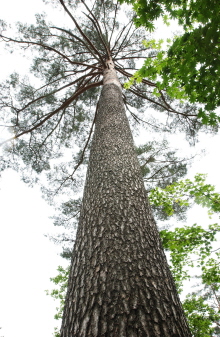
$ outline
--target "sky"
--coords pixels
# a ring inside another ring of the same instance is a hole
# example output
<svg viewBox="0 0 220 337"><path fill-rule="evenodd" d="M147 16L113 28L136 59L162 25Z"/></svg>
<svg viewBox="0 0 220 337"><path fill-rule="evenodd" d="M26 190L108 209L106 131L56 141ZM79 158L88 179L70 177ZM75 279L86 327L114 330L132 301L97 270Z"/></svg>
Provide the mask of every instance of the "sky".
<svg viewBox="0 0 220 337"><path fill-rule="evenodd" d="M52 208L48 206L41 196L40 190L36 187L32 189L19 180L19 175L10 170L3 174L0 183L0 207L1 211L0 240L0 268L1 272L0 287L0 326L3 328L0 331L0 337L25 336L41 337L51 336L55 323L53 317L57 303L50 297L45 294L45 289L51 289L52 285L49 279L57 274L56 269L59 264L64 265L63 259L58 254L60 249L45 237L44 234L53 232L53 227L52 220L48 218L53 214Z"/></svg>
<svg viewBox="0 0 220 337"><path fill-rule="evenodd" d="M45 337L52 336L53 329L57 324L53 318L57 303L45 294L45 290L54 288L49 278L56 275L56 269L58 265L65 265L65 261L58 255L62 249L46 238L45 234L54 232L53 222L49 217L53 215L53 208L43 200L39 187L30 188L21 181L18 173L8 170L0 178L0 300L0 337L12 337L16 336L29 337ZM217 190L220 191L218 153L219 136L202 135L194 152L206 149L206 156L197 158L189 171L188 177L192 178L197 173L208 173L208 182L217 186ZM19 21L31 23L34 19L34 14L48 8L41 0L6 0L0 6L0 18L10 22ZM7 55L0 44L0 77L4 78L14 70L28 70L27 64L22 57L17 54ZM187 224L198 222L204 224L210 223L205 211L198 207L190 210ZM173 138L173 144L184 154L189 150L183 138L179 136ZM49 14L57 21L68 19L50 7Z"/></svg>
<svg viewBox="0 0 220 337"><path fill-rule="evenodd" d="M3 171L0 181L0 299L0 337L12 337L16 336L29 337L47 337L52 336L54 328L58 323L54 319L57 304L51 297L46 295L45 290L53 289L53 284L49 278L58 275L56 270L59 265L65 266L66 262L59 256L61 249L44 236L55 232L53 222L49 217L53 215L53 209L43 199L39 187L30 188L20 180L19 174L11 170ZM30 23L34 21L34 14L46 9L45 4L40 0L29 1L25 0L8 0L0 3L0 18L8 22L22 21ZM24 72L28 70L28 63L17 53L10 54L5 52L0 44L0 78L4 78L15 70ZM54 10L50 8L50 16L56 15Z"/></svg>

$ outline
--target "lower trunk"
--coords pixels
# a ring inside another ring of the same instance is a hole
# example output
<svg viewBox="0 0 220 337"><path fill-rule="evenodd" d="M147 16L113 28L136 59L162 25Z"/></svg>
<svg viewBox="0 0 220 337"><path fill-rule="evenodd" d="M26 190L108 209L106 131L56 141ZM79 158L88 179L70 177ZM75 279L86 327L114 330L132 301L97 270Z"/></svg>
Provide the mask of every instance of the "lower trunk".
<svg viewBox="0 0 220 337"><path fill-rule="evenodd" d="M191 337L167 263L160 241L158 232L149 205L138 161L135 153L133 141L123 104L121 90L115 82L104 84L98 106L98 110L94 135L92 144L85 188L77 236L74 249L68 289L61 331L61 337L115 336L120 337L135 337L139 336L156 337Z"/></svg>

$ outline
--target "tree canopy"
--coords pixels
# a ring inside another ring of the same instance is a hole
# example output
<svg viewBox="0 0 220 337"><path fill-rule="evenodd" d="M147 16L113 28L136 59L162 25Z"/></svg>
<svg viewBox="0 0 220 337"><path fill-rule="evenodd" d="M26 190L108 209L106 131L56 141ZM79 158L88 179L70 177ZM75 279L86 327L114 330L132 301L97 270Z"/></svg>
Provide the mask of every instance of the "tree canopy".
<svg viewBox="0 0 220 337"><path fill-rule="evenodd" d="M220 5L218 1L205 1L199 0L195 1L191 0L185 1L180 0L176 1L165 0L161 1L147 1L125 0L127 3L131 3L137 15L134 19L136 26L144 26L148 31L153 31L157 24L156 19L163 18L164 22L168 24L170 19L175 19L184 28L184 33L180 36L175 37L173 41L169 40L169 46L168 51L163 51L159 45L159 52L154 60L146 60L143 66L136 75L140 77L157 78L158 89L169 87L169 92L172 96L181 98L185 95L192 103L196 102L202 104L198 115L205 124L219 124L219 115L216 114L215 109L220 106L219 72L220 67L218 55L219 55L220 35L220 21L219 17L220 9Z"/></svg>
<svg viewBox="0 0 220 337"><path fill-rule="evenodd" d="M122 84L130 79L134 71L138 69L135 64L138 59L152 59L158 53L154 46L143 47L142 40L147 38L145 29L133 27L133 14L128 11L123 22L119 23L118 18L120 11L120 4L109 1L95 3L94 7L87 7L86 2L71 4L80 12L76 19L63 1L57 1L57 5L64 10L72 22L72 28L60 27L47 22L45 15L36 14L36 23L29 25L21 23L17 24L17 35L13 36L7 35L7 25L1 21L1 40L12 52L19 48L26 53L33 52L33 61L30 72L31 76L20 77L18 73L12 74L1 86L1 110L2 126L12 133L12 137L5 143L4 147L9 158L2 157L1 164L2 169L9 166L16 168L19 162L25 176L28 167L34 172L40 173L46 171L51 182L47 195L51 197L56 196L58 191L71 186L70 190L80 185L80 177L77 173L86 161L95 119L95 107L102 83L102 72L104 65L104 61L110 54ZM165 89L161 90L158 97L153 94L158 85L151 80L145 79L141 83L136 84L124 92L124 102L130 113L130 118L133 126L143 125L150 130L161 132L173 132L180 131L185 132L187 138L191 141L195 138L199 130L207 130L199 120L197 107L188 103L179 103L171 98ZM139 150L143 163L143 169L149 178L154 176L154 172L168 172L161 175L163 179L177 171L175 155L167 152L166 157L168 161L163 170L155 160L154 155L146 156L148 163L144 162L144 151L149 149L153 153L153 144L145 144ZM166 122L161 122L146 112L153 108L160 112ZM183 175L185 162L179 163ZM17 158L21 158L25 166L20 162ZM75 144L73 153L71 144ZM26 174L26 181L31 180ZM151 168L157 164L155 171ZM37 80L33 80L33 74ZM165 143L162 148L166 147Z"/></svg>

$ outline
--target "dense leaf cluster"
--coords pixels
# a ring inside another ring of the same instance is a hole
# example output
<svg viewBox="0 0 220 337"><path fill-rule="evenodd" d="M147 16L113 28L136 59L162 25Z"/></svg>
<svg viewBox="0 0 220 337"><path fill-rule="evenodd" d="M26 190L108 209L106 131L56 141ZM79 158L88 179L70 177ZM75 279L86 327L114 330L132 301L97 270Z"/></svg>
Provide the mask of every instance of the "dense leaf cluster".
<svg viewBox="0 0 220 337"><path fill-rule="evenodd" d="M168 215L172 215L174 212L173 205L176 203L180 204L180 206L189 206L192 199L197 204L208 208L208 213L211 217L211 215L216 212L220 212L220 194L215 192L215 188L213 185L207 184L205 182L206 175L202 174L197 174L194 179L194 182L188 179L175 182L171 185L167 185L164 189L157 187L150 191L149 198L152 204L156 206L163 206L164 210Z"/></svg>
<svg viewBox="0 0 220 337"><path fill-rule="evenodd" d="M183 305L184 310L186 314L191 331L195 337L208 337L213 336L213 333L217 331L216 330L213 325L214 322L214 324L218 323L219 319L219 315L211 306L204 302L204 301L203 297L198 297L195 295L189 295L184 302Z"/></svg>
<svg viewBox="0 0 220 337"><path fill-rule="evenodd" d="M202 275L201 273L202 282L209 285L214 284L219 284L216 290L218 290L220 286L219 254L217 250L214 255L215 258L210 258L213 248L213 241L216 241L216 235L220 230L220 226L217 224L209 225L207 230L196 224L191 226L177 227L173 231L167 230L163 230L160 232L164 248L169 250L172 266L172 271L175 276L175 280L180 289L181 288L183 280L187 279L191 277L189 271L184 267L200 267Z"/></svg>
<svg viewBox="0 0 220 337"><path fill-rule="evenodd" d="M137 15L134 19L137 26L143 26L148 30L155 30L154 21L160 17L164 18L165 24L169 18L178 20L179 24L183 26L185 32L182 36L176 37L169 47L168 52L163 51L158 45L159 51L155 59L145 61L143 66L136 74L134 78L136 80L146 77L151 79L156 77L158 82L157 88L160 90L164 88L169 88L169 93L172 97L181 98L187 97L191 103L201 103L205 107L200 109L198 116L204 124L216 125L219 124L220 118L214 111L220 104L220 90L219 85L220 65L218 56L220 52L220 5L218 1L189 0L185 1L181 0L146 1L126 0L124 2L132 3ZM159 91L154 93L159 95Z"/></svg>
<svg viewBox="0 0 220 337"><path fill-rule="evenodd" d="M161 240L165 249L169 254L172 272L179 291L183 290L184 281L193 279L196 270L198 285L201 289L195 293L189 294L183 303L184 309L193 335L197 337L208 336L212 333L219 333L220 303L219 291L220 287L220 257L219 246L215 244L213 249L213 244L219 240L220 226L216 224L209 225L206 229L196 224L190 226L178 227L172 230L166 229L160 231ZM150 202L154 205L161 206L168 215L173 215L175 208L175 204L179 204L180 206L189 207L192 202L207 208L209 216L220 211L220 194L215 192L215 187L205 182L205 175L197 174L193 181L187 179L167 186L163 189L157 188L149 193Z"/></svg>

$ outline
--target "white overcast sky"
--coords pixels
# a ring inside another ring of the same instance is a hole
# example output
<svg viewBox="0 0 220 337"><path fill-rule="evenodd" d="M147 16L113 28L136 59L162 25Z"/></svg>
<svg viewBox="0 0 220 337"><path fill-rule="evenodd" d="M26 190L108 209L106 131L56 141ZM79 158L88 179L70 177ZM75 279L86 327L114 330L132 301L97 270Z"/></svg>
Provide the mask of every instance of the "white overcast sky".
<svg viewBox="0 0 220 337"><path fill-rule="evenodd" d="M48 206L42 198L41 193L37 187L31 189L21 182L17 173L9 170L2 174L0 182L0 307L0 337L46 337L51 336L56 322L53 318L55 311L56 304L50 297L46 296L44 291L53 287L48 279L56 274L57 265L66 265L59 255L60 249L47 239L44 234L53 232L53 224L49 217L53 215L53 208ZM9 0L0 2L0 19L12 22L21 21L30 23L34 21L34 14L44 11L49 13L55 20L67 22L68 18L52 8L47 6L40 0ZM189 172L191 178L197 173L208 173L208 181L217 186L217 190L220 190L219 178L219 163L218 159L219 147L219 136L202 136L197 148L199 150L206 148L207 154L200 161L196 160ZM27 68L26 63L20 56L6 54L0 44L0 79L4 78L10 73L15 70L19 71ZM196 222L205 224L210 222L201 208L196 208L189 214L188 225ZM175 147L179 147L186 151L185 144L182 138L174 138ZM164 33L161 38L167 37ZM198 222L198 214L201 216Z"/></svg>

